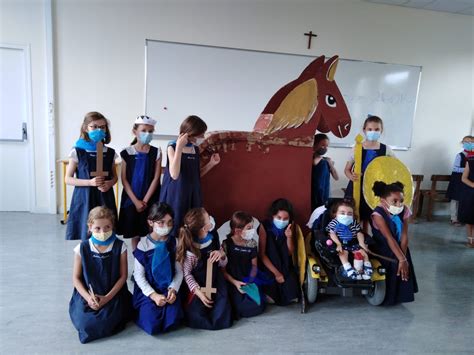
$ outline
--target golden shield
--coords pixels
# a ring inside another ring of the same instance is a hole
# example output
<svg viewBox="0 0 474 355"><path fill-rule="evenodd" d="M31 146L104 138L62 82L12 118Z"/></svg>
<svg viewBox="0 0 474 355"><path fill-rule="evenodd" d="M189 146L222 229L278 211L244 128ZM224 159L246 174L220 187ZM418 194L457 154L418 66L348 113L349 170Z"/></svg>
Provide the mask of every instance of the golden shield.
<svg viewBox="0 0 474 355"><path fill-rule="evenodd" d="M371 161L366 169L363 178L363 192L365 200L372 210L379 204L380 198L375 195L372 189L375 182L380 181L389 184L396 182L401 182L404 186L404 204L410 207L413 199L413 181L412 176L409 170L401 161L394 157L382 156L383 157L378 157Z"/></svg>

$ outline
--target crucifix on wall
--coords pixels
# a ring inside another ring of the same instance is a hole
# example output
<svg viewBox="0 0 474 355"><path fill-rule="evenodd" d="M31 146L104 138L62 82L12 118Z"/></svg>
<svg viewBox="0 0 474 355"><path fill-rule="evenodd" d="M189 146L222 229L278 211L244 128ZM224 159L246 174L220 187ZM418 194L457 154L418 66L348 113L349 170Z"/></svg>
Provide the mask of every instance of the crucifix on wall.
<svg viewBox="0 0 474 355"><path fill-rule="evenodd" d="M311 32L310 30L308 33L304 33L305 36L308 36L308 49L312 48L311 47L312 37L317 37L317 34L313 34L312 30Z"/></svg>

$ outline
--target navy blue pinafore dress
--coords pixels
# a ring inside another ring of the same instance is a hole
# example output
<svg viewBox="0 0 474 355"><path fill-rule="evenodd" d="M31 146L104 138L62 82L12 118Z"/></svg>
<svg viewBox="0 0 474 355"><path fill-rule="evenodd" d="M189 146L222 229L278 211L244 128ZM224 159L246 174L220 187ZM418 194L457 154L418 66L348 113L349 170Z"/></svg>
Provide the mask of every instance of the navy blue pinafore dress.
<svg viewBox="0 0 474 355"><path fill-rule="evenodd" d="M230 236L222 242L228 258L228 262L226 266L226 270L235 280L243 281L251 276L252 266L252 259L257 257L258 253L256 247L237 246ZM229 296L232 306L235 320L244 317L252 317L263 313L265 306L265 298L261 288L259 288L260 294L261 304L259 305L246 294L239 292L233 284L228 283Z"/></svg>
<svg viewBox="0 0 474 355"><path fill-rule="evenodd" d="M452 172L449 184L446 193L446 197L451 200L460 201L463 195L465 185L462 181L462 172ZM467 156L462 152L457 154L460 156L460 168L465 168L467 161Z"/></svg>
<svg viewBox="0 0 474 355"><path fill-rule="evenodd" d="M329 198L330 188L330 171L329 162L324 158L319 161L317 165L312 165L311 190L311 207L312 211L318 207L325 205Z"/></svg>
<svg viewBox="0 0 474 355"><path fill-rule="evenodd" d="M190 299L185 307L185 313L187 325L192 328L212 330L216 330L228 328L232 325L232 312L231 305L228 298L228 293L227 284L222 272L219 268L217 262L213 264L213 275L212 287L216 288L216 293L212 294L213 305L212 308L207 308L197 296L193 295ZM209 258L209 254L214 250L220 250L219 245L218 238L215 234L210 245L200 250L201 255L192 273L196 281L202 288L206 286L207 259Z"/></svg>
<svg viewBox="0 0 474 355"><path fill-rule="evenodd" d="M97 311L92 310L75 288L69 304L69 313L73 324L78 331L80 343L85 343L115 334L123 329L128 321L132 319L132 312L131 295L127 288L126 282L121 290L117 293L115 297L102 308ZM120 261L121 257L122 241L116 239L111 251L104 253L95 253L91 249L88 241L83 241L80 246L81 259L82 263L83 283L87 289L90 284L96 295L106 295L113 287L120 277Z"/></svg>
<svg viewBox="0 0 474 355"><path fill-rule="evenodd" d="M177 298L173 304L166 304L160 308L153 300L143 294L139 286L135 282L133 297L133 306L139 312L136 321L137 325L149 334L157 334L169 331L179 326L184 316L181 303L180 293L177 293ZM138 262L144 266L146 279L152 288L158 293L167 296L168 290L168 286L160 287L153 277L152 266L153 257L155 249L151 250L145 252L137 248L133 253ZM171 269L170 281L175 276L175 262L176 240L173 236L169 236L166 245L169 255L170 271Z"/></svg>
<svg viewBox="0 0 474 355"><path fill-rule="evenodd" d="M462 187L463 194L459 200L458 219L461 223L474 224L474 188L467 185L463 183L463 189ZM470 181L474 181L474 156L467 159L467 164L469 164L469 173L468 178Z"/></svg>
<svg viewBox="0 0 474 355"><path fill-rule="evenodd" d="M66 240L84 240L88 239L88 229L87 225L88 215L91 209L98 206L104 206L112 210L116 217L117 213L113 188L104 193L99 191L97 187L90 187L74 186L67 223L66 234ZM91 172L96 171L96 151L87 151L81 148L76 148L78 163L76 173L77 179L91 179ZM115 152L112 148L107 147L107 151L103 152L103 170L110 173L105 178L105 180L111 180L113 175L113 171Z"/></svg>
<svg viewBox="0 0 474 355"><path fill-rule="evenodd" d="M120 154L122 159L126 162L126 173L127 179L133 190L135 195L138 199L142 200L145 196L155 175L156 161L158 153L158 149L151 145L148 153L142 153L138 152L134 155L130 155L125 148ZM149 227L147 223L147 218L149 209L155 202L159 200L160 190L160 185L158 185L156 190L148 202L148 206L143 212L137 212L136 208L125 190L122 191L121 204L119 218L116 231L118 235L123 235L124 238L131 238L146 235L149 231Z"/></svg>
<svg viewBox="0 0 474 355"><path fill-rule="evenodd" d="M197 146L193 146L197 154L190 154L182 153L181 160L180 174L175 181L171 176L169 170L169 157L168 157L160 195L160 202L164 202L168 204L172 207L175 214L173 230L169 233L176 236L180 226L182 225L184 216L191 208L202 207L202 202L200 176L200 169L199 150ZM167 145L173 147L176 151L176 141Z"/></svg>
<svg viewBox="0 0 474 355"><path fill-rule="evenodd" d="M264 293L270 297L277 305L284 306L290 304L291 302L299 297L299 290L296 273L292 258L287 247L287 240L283 229L280 233L273 224L273 222L265 221L263 223L267 235L266 242L266 248L265 252L272 263L284 277L285 281L281 284L275 281L270 284L262 286ZM261 267L266 274L273 276L272 272L265 267L262 261L261 263Z"/></svg>
<svg viewBox="0 0 474 355"><path fill-rule="evenodd" d="M370 220L371 216L372 210L367 204L363 195L362 189L363 183L363 175L367 167L371 161L378 157L382 156L386 156L387 147L384 143L380 143L380 149L362 149L362 163L361 190L361 197L359 211L359 220ZM353 182L349 180L345 193L345 198L353 199Z"/></svg>
<svg viewBox="0 0 474 355"><path fill-rule="evenodd" d="M383 305L394 305L400 303L410 302L414 301L414 294L418 292L418 286L409 248L407 248L406 257L409 264L409 276L408 281L403 281L399 275L397 277L398 263L380 259L381 263L386 270L386 296ZM373 237L376 242L372 248L374 252L393 259L397 259L395 255L390 248L386 239L380 231L375 226L371 218L371 225L373 233ZM378 206L373 210L382 216L392 235L397 241L399 245L401 236L397 229L396 225L391 216L382 207ZM405 212L405 209L398 215L403 216ZM403 229L403 218L400 218L402 225L401 231Z"/></svg>

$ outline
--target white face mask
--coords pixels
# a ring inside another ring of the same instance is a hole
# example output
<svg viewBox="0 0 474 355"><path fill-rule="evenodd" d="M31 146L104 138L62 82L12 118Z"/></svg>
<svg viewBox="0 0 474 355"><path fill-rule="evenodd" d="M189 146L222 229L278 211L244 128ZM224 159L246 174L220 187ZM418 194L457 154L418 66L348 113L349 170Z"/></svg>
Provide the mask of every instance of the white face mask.
<svg viewBox="0 0 474 355"><path fill-rule="evenodd" d="M170 232L172 228L168 227L163 227L155 226L153 230L159 236L165 236Z"/></svg>
<svg viewBox="0 0 474 355"><path fill-rule="evenodd" d="M209 216L210 222L211 228L210 226L209 232L213 231L215 227L215 221L213 217L211 216Z"/></svg>
<svg viewBox="0 0 474 355"><path fill-rule="evenodd" d="M388 210L392 215L397 215L399 214L403 211L404 207L402 206L398 207L393 205L389 205Z"/></svg>
<svg viewBox="0 0 474 355"><path fill-rule="evenodd" d="M247 229L249 230L244 230L242 234L242 238L247 241L252 240L256 234L256 230L254 229Z"/></svg>
<svg viewBox="0 0 474 355"><path fill-rule="evenodd" d="M195 138L195 143L193 143L197 146L201 145L204 142L205 138L200 137L196 137L198 138Z"/></svg>
<svg viewBox="0 0 474 355"><path fill-rule="evenodd" d="M93 233L92 236L97 240L103 242L107 240L112 236L113 232L111 229L110 231L106 232L101 232Z"/></svg>

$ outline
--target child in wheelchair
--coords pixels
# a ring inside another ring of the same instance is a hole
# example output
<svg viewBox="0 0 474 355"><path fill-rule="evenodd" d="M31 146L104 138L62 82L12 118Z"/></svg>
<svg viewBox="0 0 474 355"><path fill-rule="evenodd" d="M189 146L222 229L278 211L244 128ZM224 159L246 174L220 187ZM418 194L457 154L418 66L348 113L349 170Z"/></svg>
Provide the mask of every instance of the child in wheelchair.
<svg viewBox="0 0 474 355"><path fill-rule="evenodd" d="M334 275L333 281L337 280L336 284L357 281L370 281L373 273L373 267L368 256L369 247L374 244L374 240L368 235L362 232L360 225L354 218L354 206L352 200L340 198L330 198L326 205L318 208L313 213L308 224L312 231L312 235L310 243L312 251L318 255L321 261L329 273ZM350 263L354 261L355 267Z"/></svg>
<svg viewBox="0 0 474 355"><path fill-rule="evenodd" d="M354 208L352 202L345 200L333 203L331 210L331 215L332 219L325 229L331 238L325 242L328 247L336 250L342 265L341 272L341 276L353 280L370 280L373 272L371 263L367 253L368 247L365 241L365 237L358 222L354 218ZM349 257L350 252L354 257L354 267L350 264ZM358 262L359 260L364 262Z"/></svg>

